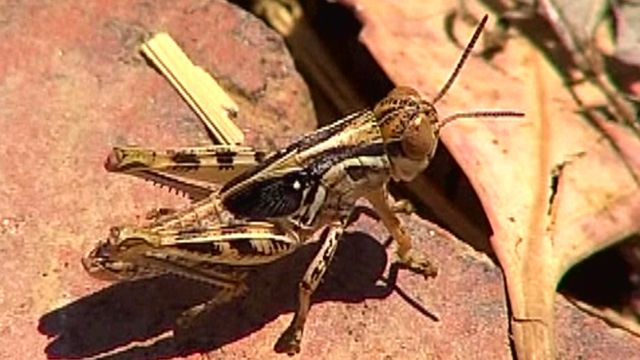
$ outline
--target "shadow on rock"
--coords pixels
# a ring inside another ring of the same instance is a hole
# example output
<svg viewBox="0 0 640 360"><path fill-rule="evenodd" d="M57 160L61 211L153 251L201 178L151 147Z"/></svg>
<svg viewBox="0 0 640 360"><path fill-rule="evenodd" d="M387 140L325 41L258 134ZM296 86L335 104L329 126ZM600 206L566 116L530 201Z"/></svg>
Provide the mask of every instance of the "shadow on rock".
<svg viewBox="0 0 640 360"><path fill-rule="evenodd" d="M216 290L197 282L172 276L165 276L139 281L119 283L42 316L40 320L39 329L42 333L55 338L44 350L49 358L79 358L108 353L102 359L167 358L212 350L251 334L282 314L296 311L297 285L319 245L315 243L303 247L289 256L252 272L248 279L249 293L244 297L210 310L198 317L189 332L189 340L168 336L159 336L173 329L176 318L186 309L206 301L215 295ZM390 294L394 287L378 283L385 269L387 258L385 247L365 233L355 232L346 235L339 247L323 283L313 297L313 303L328 301L359 302L369 298L384 298Z"/></svg>

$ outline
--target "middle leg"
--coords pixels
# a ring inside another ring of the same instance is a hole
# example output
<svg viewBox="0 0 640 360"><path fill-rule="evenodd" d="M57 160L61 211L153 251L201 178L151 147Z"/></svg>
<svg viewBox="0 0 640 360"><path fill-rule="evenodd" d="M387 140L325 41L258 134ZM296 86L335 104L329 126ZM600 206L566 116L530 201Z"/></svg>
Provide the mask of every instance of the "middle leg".
<svg viewBox="0 0 640 360"><path fill-rule="evenodd" d="M329 230L318 252L310 264L299 284L298 307L293 319L288 328L282 333L275 346L275 351L281 353L286 353L290 355L297 354L300 350L300 344L304 327L311 303L311 296L320 283L335 253L336 248L344 230L344 226L342 222L335 222L329 225Z"/></svg>

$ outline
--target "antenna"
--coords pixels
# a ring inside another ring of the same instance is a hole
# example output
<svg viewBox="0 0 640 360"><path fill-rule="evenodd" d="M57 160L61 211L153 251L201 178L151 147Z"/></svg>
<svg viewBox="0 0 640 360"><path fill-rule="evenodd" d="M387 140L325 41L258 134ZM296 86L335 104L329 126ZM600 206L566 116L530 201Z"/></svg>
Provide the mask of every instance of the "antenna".
<svg viewBox="0 0 640 360"><path fill-rule="evenodd" d="M488 19L488 15L485 14L474 32L469 42L465 48L456 66L447 81L436 96L432 99L432 104L434 104L442 98L446 93L453 83L465 62L469 56L483 29Z"/></svg>
<svg viewBox="0 0 640 360"><path fill-rule="evenodd" d="M465 62L469 56L483 29L488 19L488 15L485 14L476 28L470 40L464 50L456 66L447 81L432 101L433 105L444 96L455 80ZM507 110L478 110L474 111L462 112L450 115L441 120L439 120L436 126L436 133L445 125L457 119L463 118L486 117L521 117L525 115L523 112Z"/></svg>
<svg viewBox="0 0 640 360"><path fill-rule="evenodd" d="M462 118L492 117L523 117L525 114L522 112L510 110L478 110L476 111L462 112L453 114L448 116L443 119L438 121L436 125L436 132L438 131L447 124L455 120Z"/></svg>

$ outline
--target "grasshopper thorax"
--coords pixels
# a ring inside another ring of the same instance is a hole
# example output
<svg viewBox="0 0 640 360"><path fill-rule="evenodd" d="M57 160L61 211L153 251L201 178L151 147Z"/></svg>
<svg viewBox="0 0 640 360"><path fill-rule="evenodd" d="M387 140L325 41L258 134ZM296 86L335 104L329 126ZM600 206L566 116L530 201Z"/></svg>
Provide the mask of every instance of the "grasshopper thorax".
<svg viewBox="0 0 640 360"><path fill-rule="evenodd" d="M438 140L438 117L435 107L430 103L422 98L416 90L408 87L397 87L392 91L374 107L373 111L375 115L383 137L387 154L391 165L391 175L395 180L410 181L425 169L434 155Z"/></svg>

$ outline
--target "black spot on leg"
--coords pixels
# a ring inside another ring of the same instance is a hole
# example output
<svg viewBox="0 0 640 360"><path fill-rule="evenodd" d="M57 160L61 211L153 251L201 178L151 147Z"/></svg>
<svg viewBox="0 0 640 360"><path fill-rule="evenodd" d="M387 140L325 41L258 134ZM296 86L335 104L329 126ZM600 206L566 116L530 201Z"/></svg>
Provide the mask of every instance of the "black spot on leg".
<svg viewBox="0 0 640 360"><path fill-rule="evenodd" d="M170 158L175 162L181 164L187 163L200 164L200 161L197 155L193 153L181 152L177 152Z"/></svg>
<svg viewBox="0 0 640 360"><path fill-rule="evenodd" d="M260 151L256 151L254 154L254 160L256 163L260 163L265 160L266 155L264 152Z"/></svg>
<svg viewBox="0 0 640 360"><path fill-rule="evenodd" d="M317 283L320 279L324 272L324 266L321 266L324 264L317 264L319 265L315 267L312 272L311 277L312 282Z"/></svg>
<svg viewBox="0 0 640 360"><path fill-rule="evenodd" d="M234 160L238 154L237 152L230 150L226 150L228 151L220 151L215 154L215 157L220 169L231 169L233 168Z"/></svg>
<svg viewBox="0 0 640 360"><path fill-rule="evenodd" d="M204 254L211 256L216 256L222 254L222 250L220 246L214 242L200 242L196 243L179 243L175 245L177 249Z"/></svg>
<svg viewBox="0 0 640 360"><path fill-rule="evenodd" d="M230 242L229 243L230 248L235 250L241 255L252 255L256 253L255 248L252 243L252 240L248 238L244 239L237 239Z"/></svg>

